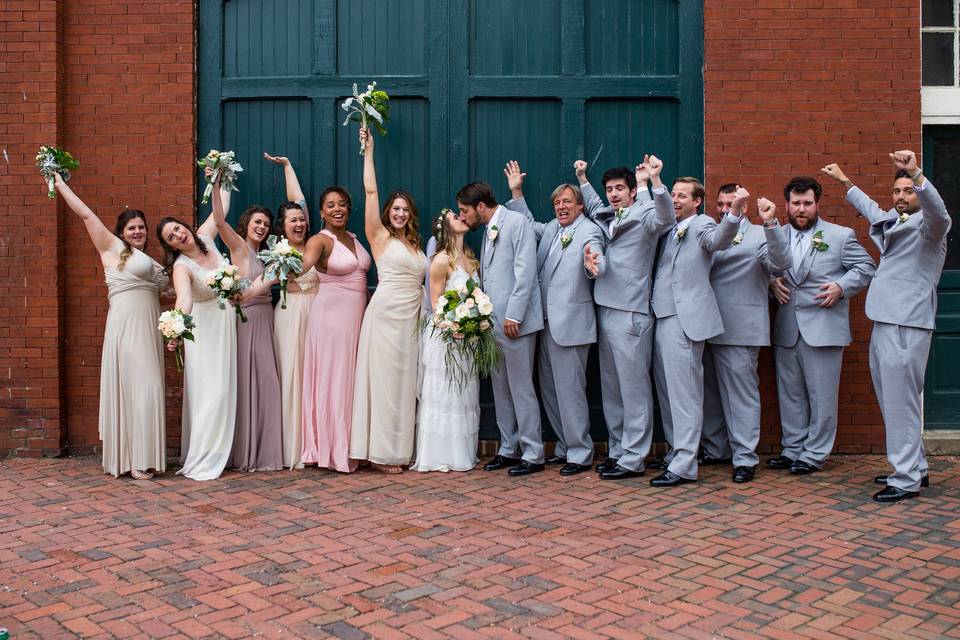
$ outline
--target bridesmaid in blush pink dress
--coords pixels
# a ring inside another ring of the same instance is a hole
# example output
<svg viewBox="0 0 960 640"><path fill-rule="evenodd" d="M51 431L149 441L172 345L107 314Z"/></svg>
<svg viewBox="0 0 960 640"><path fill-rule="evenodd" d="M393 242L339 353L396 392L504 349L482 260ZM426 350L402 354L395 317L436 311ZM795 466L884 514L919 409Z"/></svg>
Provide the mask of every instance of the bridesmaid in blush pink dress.
<svg viewBox="0 0 960 640"><path fill-rule="evenodd" d="M352 232L346 231L351 205L350 195L341 187L330 187L320 195L321 215L326 228L308 240L304 262L305 272L313 264L320 273L320 282L309 314L304 353L302 408L303 414L303 442L302 463L343 472L352 472L357 464L349 458L351 423L358 341L367 298L367 272L371 265L371 258Z"/></svg>

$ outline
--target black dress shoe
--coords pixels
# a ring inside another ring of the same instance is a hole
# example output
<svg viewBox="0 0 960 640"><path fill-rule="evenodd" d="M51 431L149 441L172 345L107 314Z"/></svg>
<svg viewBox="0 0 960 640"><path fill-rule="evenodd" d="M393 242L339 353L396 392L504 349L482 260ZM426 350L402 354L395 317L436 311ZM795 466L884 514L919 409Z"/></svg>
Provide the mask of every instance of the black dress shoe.
<svg viewBox="0 0 960 640"><path fill-rule="evenodd" d="M655 487L669 487L696 482L696 479L689 479L679 476L668 470L661 475L651 479L650 484Z"/></svg>
<svg viewBox="0 0 960 640"><path fill-rule="evenodd" d="M789 468L790 473L796 475L808 475L819 471L818 468L803 461L797 460Z"/></svg>
<svg viewBox="0 0 960 640"><path fill-rule="evenodd" d="M919 492L908 491L891 486L889 485L872 496L875 502L888 503L898 502L910 498L915 498L919 496Z"/></svg>
<svg viewBox="0 0 960 640"><path fill-rule="evenodd" d="M781 455L776 457L767 459L766 466L773 469L789 469L795 461L787 456Z"/></svg>
<svg viewBox="0 0 960 640"><path fill-rule="evenodd" d="M741 466L735 468L733 475L733 482L738 483L746 483L751 481L754 479L757 467L755 466Z"/></svg>
<svg viewBox="0 0 960 640"><path fill-rule="evenodd" d="M704 455L698 456L698 464L707 466L714 465L727 465L732 463L732 459L728 457L729 458L715 458L710 456Z"/></svg>
<svg viewBox="0 0 960 640"><path fill-rule="evenodd" d="M545 467L544 463L532 463L525 460L522 460L519 464L508 471L508 475L516 477L517 476L522 476L544 471Z"/></svg>
<svg viewBox="0 0 960 640"><path fill-rule="evenodd" d="M559 471L560 475L567 476L575 475L592 469L592 465L590 464L585 465L567 462Z"/></svg>
<svg viewBox="0 0 960 640"><path fill-rule="evenodd" d="M639 477L644 475L644 471L635 471L622 467L618 464L614 464L614 466L601 472L598 477L602 480L617 480L634 477Z"/></svg>
<svg viewBox="0 0 960 640"><path fill-rule="evenodd" d="M598 473L602 473L613 470L617 465L617 459L608 457L605 461L597 465L596 465L595 469Z"/></svg>
<svg viewBox="0 0 960 640"><path fill-rule="evenodd" d="M887 485L887 475L879 475L874 478L874 484L883 486ZM925 475L921 477L921 487L925 488L929 487L929 475Z"/></svg>
<svg viewBox="0 0 960 640"><path fill-rule="evenodd" d="M489 462L484 465L483 469L487 471L495 471L516 465L521 461L518 459L512 458L500 455L497 455Z"/></svg>
<svg viewBox="0 0 960 640"><path fill-rule="evenodd" d="M645 464L645 467L649 469L660 470L665 470L668 468L668 464L661 458L652 458L649 462Z"/></svg>

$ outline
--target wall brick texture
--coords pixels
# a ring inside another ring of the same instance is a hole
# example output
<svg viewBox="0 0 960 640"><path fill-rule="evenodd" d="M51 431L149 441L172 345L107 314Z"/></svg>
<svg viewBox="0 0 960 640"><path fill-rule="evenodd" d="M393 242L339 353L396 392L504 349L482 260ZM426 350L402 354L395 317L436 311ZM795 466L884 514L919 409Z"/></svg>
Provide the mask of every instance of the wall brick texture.
<svg viewBox="0 0 960 640"><path fill-rule="evenodd" d="M196 151L195 59L196 9L194 0L0 0L0 246L0 443L0 455L43 456L96 451L100 347L107 306L102 270L81 224L60 202L49 200L32 164L39 144L63 144L84 163L71 185L111 228L118 212L127 207L145 210L152 225L164 215L194 216L195 178L191 161ZM896 148L921 148L919 2L903 0L705 0L705 151L707 191L733 180L782 204L781 187L794 174L815 174L825 163L837 160L868 193L884 203L892 180L886 154ZM860 295L853 303L854 344L846 351L841 386L838 449L845 452L881 452L884 434L869 375L867 352L870 328ZM764 407L763 448L773 448L779 437L772 358L766 349L761 360ZM826 219L854 227L866 246L866 226L842 200L843 190L826 180L822 208ZM179 376L168 366L168 444L172 453L179 447ZM155 238L148 249L156 257L160 253Z"/></svg>

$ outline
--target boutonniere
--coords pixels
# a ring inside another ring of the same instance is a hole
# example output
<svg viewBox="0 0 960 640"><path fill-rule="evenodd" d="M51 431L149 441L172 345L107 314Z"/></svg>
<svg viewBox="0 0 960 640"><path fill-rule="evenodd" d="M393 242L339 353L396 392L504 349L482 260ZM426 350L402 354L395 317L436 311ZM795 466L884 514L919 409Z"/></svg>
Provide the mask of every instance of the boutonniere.
<svg viewBox="0 0 960 640"><path fill-rule="evenodd" d="M560 238L560 242L562 250L564 250L571 244L573 237L573 233L566 231L561 234Z"/></svg>
<svg viewBox="0 0 960 640"><path fill-rule="evenodd" d="M741 243L743 239L743 233L739 231L733 239L732 244L737 245Z"/></svg>
<svg viewBox="0 0 960 640"><path fill-rule="evenodd" d="M901 224L907 222L910 218L910 214L904 212L899 214L898 219L898 224Z"/></svg>
<svg viewBox="0 0 960 640"><path fill-rule="evenodd" d="M827 250L829 246L823 239L823 230L814 233L811 239L811 246L813 250L823 252Z"/></svg>
<svg viewBox="0 0 960 640"><path fill-rule="evenodd" d="M497 225L492 225L487 231L487 238L491 243L495 242L499 234L499 229Z"/></svg>
<svg viewBox="0 0 960 640"><path fill-rule="evenodd" d="M685 227L678 229L676 233L676 238L677 242L681 242L685 236L686 234L687 229L688 228Z"/></svg>
<svg viewBox="0 0 960 640"><path fill-rule="evenodd" d="M623 207L617 209L616 216L615 216L617 221L620 221L627 216L630 209Z"/></svg>

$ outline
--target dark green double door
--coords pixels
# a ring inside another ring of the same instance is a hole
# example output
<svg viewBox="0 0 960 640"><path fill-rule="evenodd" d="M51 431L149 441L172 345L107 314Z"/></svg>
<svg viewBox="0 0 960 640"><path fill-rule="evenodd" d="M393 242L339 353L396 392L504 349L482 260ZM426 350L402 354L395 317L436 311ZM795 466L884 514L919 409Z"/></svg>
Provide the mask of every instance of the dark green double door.
<svg viewBox="0 0 960 640"><path fill-rule="evenodd" d="M645 151L662 156L671 175L703 175L702 0L200 0L199 154L211 148L235 149L244 170L232 215L254 202L274 206L284 199L282 173L262 159L262 151L290 156L304 185L316 229L316 197L327 184L344 184L356 198L351 228L362 236L361 165L354 126L342 127L341 103L355 82L362 87L373 79L392 96L389 135L377 140L377 163L381 192L403 187L417 199L422 230L441 207L453 207L456 190L474 178L489 181L501 199L508 195L501 168L507 160L517 159L528 175L525 193L542 220L552 215L548 194L560 182L573 180L572 161L592 157L603 147L597 166L634 165ZM485 411L485 436L496 434Z"/></svg>

